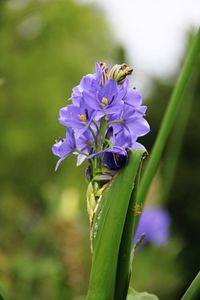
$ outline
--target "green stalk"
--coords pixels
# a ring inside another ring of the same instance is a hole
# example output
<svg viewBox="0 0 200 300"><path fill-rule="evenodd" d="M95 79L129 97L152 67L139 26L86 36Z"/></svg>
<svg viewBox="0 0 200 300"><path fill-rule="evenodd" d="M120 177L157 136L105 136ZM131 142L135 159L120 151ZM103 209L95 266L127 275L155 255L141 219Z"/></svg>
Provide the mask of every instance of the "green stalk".
<svg viewBox="0 0 200 300"><path fill-rule="evenodd" d="M179 160L181 150L186 130L190 117L194 100L194 90L196 85L197 77L197 72L193 72L194 76L192 76L189 84L189 88L184 95L183 104L180 111L181 118L177 120L174 130L170 138L166 153L165 152L164 162L162 166L163 172L163 177L162 198L162 202L165 203L168 199L174 179L177 165Z"/></svg>
<svg viewBox="0 0 200 300"><path fill-rule="evenodd" d="M182 300L198 300L200 297L200 272L199 272L189 287L186 292L181 299Z"/></svg>
<svg viewBox="0 0 200 300"><path fill-rule="evenodd" d="M183 66L176 84L175 88L173 92L162 123L156 140L151 154L141 181L140 187L138 192L138 196L137 203L142 206L144 205L145 199L149 188L156 171L167 140L169 136L176 119L178 111L181 105L183 93L187 85L189 79L192 73L193 68L196 62L197 57L199 53L200 47L200 28L194 37L190 48L186 57L185 62Z"/></svg>

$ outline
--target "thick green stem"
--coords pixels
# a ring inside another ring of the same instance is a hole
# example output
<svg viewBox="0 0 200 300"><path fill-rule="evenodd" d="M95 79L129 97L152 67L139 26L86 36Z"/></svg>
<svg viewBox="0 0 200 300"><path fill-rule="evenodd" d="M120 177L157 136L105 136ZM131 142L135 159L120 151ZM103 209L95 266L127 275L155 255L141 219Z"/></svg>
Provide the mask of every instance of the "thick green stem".
<svg viewBox="0 0 200 300"><path fill-rule="evenodd" d="M194 98L194 92L197 82L197 73L199 70L197 72L193 72L193 75L190 80L189 87L184 95L183 104L180 111L181 118L178 118L175 128L170 137L169 143L166 150L163 165L162 163L163 175L163 184L161 194L162 192L162 202L165 203L169 198L174 179L180 155L185 134L186 129L189 121L192 109ZM196 68L199 68L198 64Z"/></svg>
<svg viewBox="0 0 200 300"><path fill-rule="evenodd" d="M174 90L173 92L162 123L148 163L142 178L139 190L138 195L137 203L143 206L145 201L146 196L151 183L156 171L167 140L171 131L177 116L178 111L182 101L182 96L186 86L190 77L198 55L200 48L200 28L195 36L193 40L187 56Z"/></svg>

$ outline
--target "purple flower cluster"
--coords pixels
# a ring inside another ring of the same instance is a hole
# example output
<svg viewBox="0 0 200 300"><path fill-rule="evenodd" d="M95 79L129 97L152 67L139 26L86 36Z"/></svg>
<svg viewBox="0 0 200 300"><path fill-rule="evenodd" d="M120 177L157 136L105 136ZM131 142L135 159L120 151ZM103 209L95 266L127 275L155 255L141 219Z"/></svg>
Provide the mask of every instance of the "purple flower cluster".
<svg viewBox="0 0 200 300"><path fill-rule="evenodd" d="M116 65L109 71L105 63L96 63L96 73L84 76L81 80L79 85L73 88L71 98L71 103L60 110L59 122L66 127L66 137L54 144L52 148L53 154L60 158L57 163L56 168L57 169L62 160L66 158L71 153L77 155L77 165L80 165L85 159L89 160L92 176L94 176L94 170L103 170L103 168L114 170L120 169L122 165L127 162L127 154L129 149L145 149L137 140L141 136L146 135L149 131L149 125L144 117L147 107L142 105L142 98L139 92L135 89L128 88L128 75L133 72L126 64Z"/></svg>

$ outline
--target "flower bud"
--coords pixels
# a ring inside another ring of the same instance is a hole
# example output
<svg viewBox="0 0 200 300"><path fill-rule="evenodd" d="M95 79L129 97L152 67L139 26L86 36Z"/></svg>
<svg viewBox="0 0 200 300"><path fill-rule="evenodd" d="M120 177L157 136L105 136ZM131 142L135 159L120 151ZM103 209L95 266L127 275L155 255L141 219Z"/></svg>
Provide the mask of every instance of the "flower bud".
<svg viewBox="0 0 200 300"><path fill-rule="evenodd" d="M120 65L116 64L117 65L113 66L108 75L109 79L115 79L119 84L123 83L124 79L129 75L132 74L133 70L134 69L130 69L128 65L124 63Z"/></svg>

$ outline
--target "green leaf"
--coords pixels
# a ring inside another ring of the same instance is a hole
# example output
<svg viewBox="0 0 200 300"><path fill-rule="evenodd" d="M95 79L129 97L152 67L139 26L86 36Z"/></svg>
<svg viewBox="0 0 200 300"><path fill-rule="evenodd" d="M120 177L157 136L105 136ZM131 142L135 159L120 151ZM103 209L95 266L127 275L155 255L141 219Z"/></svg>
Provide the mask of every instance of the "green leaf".
<svg viewBox="0 0 200 300"><path fill-rule="evenodd" d="M134 151L129 153L129 161L128 165L118 172L102 195L97 208L93 225L94 230L92 234L93 248L92 266L91 270L89 287L87 300L112 300L114 296L116 276L118 261L119 250L124 227L131 195L134 188L135 182L139 167L141 163L144 151Z"/></svg>
<svg viewBox="0 0 200 300"><path fill-rule="evenodd" d="M193 281L184 295L181 299L182 300L196 300L200 299L200 272L199 272Z"/></svg>
<svg viewBox="0 0 200 300"><path fill-rule="evenodd" d="M136 202L136 195L139 182L141 168L142 164L140 164L136 178L135 185L130 198L126 219L123 231L118 258L118 264L116 278L115 291L115 295L114 300L125 300L127 295L132 269L132 257L134 253L133 244L134 228L135 220L136 216L135 211L137 203Z"/></svg>
<svg viewBox="0 0 200 300"><path fill-rule="evenodd" d="M187 89L184 95L182 106L179 113L182 118L177 118L175 126L173 131L170 135L170 137L166 147L165 152L164 158L162 164L163 179L162 192L162 202L165 203L170 197L171 188L175 177L177 165L180 157L181 152L187 126L189 122L191 113L192 111L195 93L196 88L199 83L198 80L199 70L199 66L200 65L196 64Z"/></svg>
<svg viewBox="0 0 200 300"><path fill-rule="evenodd" d="M157 296L152 294L150 294L146 292L136 292L134 289L130 288L129 287L129 292L127 298L127 300L159 300Z"/></svg>

